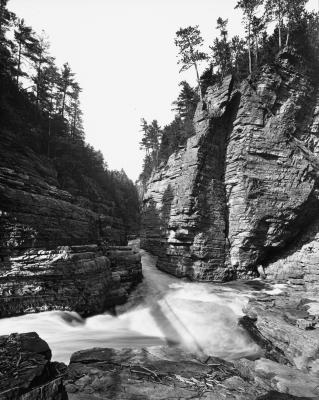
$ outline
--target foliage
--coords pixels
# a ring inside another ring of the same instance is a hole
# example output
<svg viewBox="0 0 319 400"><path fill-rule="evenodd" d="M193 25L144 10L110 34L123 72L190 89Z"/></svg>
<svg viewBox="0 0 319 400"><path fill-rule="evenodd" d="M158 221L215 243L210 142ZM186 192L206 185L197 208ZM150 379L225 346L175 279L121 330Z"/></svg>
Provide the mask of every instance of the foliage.
<svg viewBox="0 0 319 400"><path fill-rule="evenodd" d="M180 72L187 70L192 67L195 68L198 85L199 95L202 101L202 95L201 86L198 69L198 63L207 59L207 54L199 50L202 45L204 43L197 25L194 27L190 26L186 28L180 28L176 33L175 41L175 45L179 48L179 58L178 63L182 65Z"/></svg>
<svg viewBox="0 0 319 400"><path fill-rule="evenodd" d="M65 63L60 71L55 64L54 59L49 53L49 43L44 33L38 35L28 26L7 9L7 0L0 0L0 83L1 145L16 146L21 154L33 154L56 171L59 187L68 191L73 195L89 199L96 212L108 206L113 213L112 217L119 219L128 233L137 233L139 225L139 208L137 190L124 171L109 171L101 153L85 143L80 102L81 89L69 64Z"/></svg>

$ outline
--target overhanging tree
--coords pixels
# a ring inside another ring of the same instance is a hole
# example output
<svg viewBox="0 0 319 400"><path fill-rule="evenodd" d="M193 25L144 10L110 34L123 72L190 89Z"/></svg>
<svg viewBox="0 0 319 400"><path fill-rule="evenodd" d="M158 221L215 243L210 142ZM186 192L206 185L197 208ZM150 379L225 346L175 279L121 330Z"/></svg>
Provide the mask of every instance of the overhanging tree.
<svg viewBox="0 0 319 400"><path fill-rule="evenodd" d="M207 54L199 50L203 44L203 40L197 25L193 27L181 28L176 32L175 44L179 49L179 58L178 63L182 65L180 72L185 71L193 67L195 68L198 86L198 90L201 102L203 100L203 96L200 79L198 68L198 63L202 61L207 59Z"/></svg>

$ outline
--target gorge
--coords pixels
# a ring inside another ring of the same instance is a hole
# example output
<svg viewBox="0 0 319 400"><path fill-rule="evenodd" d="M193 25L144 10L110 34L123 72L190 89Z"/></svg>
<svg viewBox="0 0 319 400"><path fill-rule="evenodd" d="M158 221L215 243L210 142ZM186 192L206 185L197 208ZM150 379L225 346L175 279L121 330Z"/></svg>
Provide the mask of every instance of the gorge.
<svg viewBox="0 0 319 400"><path fill-rule="evenodd" d="M242 8L245 24L254 30L253 42L237 39L228 42L227 20L217 19L220 35L210 48L215 56L199 77L197 62L207 60L205 54L193 49L203 42L197 25L176 31L175 45L180 46L181 71L195 66L198 80L195 89L183 80L179 97L173 104L177 113L172 122L161 128L155 119L149 124L143 118L141 147L145 150L143 170L135 185L123 171L111 170L101 154L85 141L79 99L81 89L68 62L58 69L45 40L7 9L7 0L0 0L0 400L146 400L150 399L269 400L319 399L319 82L318 78L319 52L319 13L306 11L304 1L284 2L286 13L270 35L265 26L275 21L277 2L250 2L255 19L249 20L246 1L239 1L236 8ZM130 78L125 70L125 77L117 77L121 91ZM259 20L254 13L262 4L266 18Z"/></svg>

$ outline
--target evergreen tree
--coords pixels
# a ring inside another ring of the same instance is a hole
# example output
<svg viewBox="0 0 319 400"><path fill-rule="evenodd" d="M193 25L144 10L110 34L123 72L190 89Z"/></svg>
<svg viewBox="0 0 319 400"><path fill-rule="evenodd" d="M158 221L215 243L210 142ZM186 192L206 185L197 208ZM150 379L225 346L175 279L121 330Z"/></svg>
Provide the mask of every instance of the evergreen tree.
<svg viewBox="0 0 319 400"><path fill-rule="evenodd" d="M221 78L222 79L226 74L230 73L232 69L231 54L231 45L228 39L228 33L227 28L228 20L223 20L220 16L217 20L217 28L220 32L220 38L215 38L213 46L210 47L213 53L213 66L218 66L218 72Z"/></svg>
<svg viewBox="0 0 319 400"><path fill-rule="evenodd" d="M31 27L25 25L24 19L19 19L17 23L16 28L14 31L14 37L16 45L16 52L15 50L16 56L16 81L18 85L20 76L27 76L27 72L22 72L21 65L24 57L31 58L36 46L36 39L33 31Z"/></svg>
<svg viewBox="0 0 319 400"><path fill-rule="evenodd" d="M240 61L244 54L245 48L245 41L242 39L237 35L231 39L231 44L232 62L236 72L238 76L240 72Z"/></svg>
<svg viewBox="0 0 319 400"><path fill-rule="evenodd" d="M29 50L28 55L32 62L34 67L35 73L32 77L34 84L34 88L36 103L40 110L42 105L48 100L45 97L46 93L45 82L43 75L43 70L48 67L53 65L54 60L49 54L50 44L47 37L43 31L31 45Z"/></svg>
<svg viewBox="0 0 319 400"><path fill-rule="evenodd" d="M14 46L13 42L7 38L6 34L14 22L16 17L14 13L10 12L7 8L7 4L8 0L0 0L0 74L6 74L11 75L14 70L14 66L15 62L12 56L12 50Z"/></svg>
<svg viewBox="0 0 319 400"><path fill-rule="evenodd" d="M199 98L197 93L185 80L179 83L181 90L178 97L176 101L174 101L172 105L174 106L173 110L177 112L179 116L183 119L187 118L192 120L196 109Z"/></svg>
<svg viewBox="0 0 319 400"><path fill-rule="evenodd" d="M70 94L70 90L74 85L74 74L71 70L69 63L65 63L62 68L59 82L58 83L58 90L60 97L60 113L62 117L63 119L64 117L67 98Z"/></svg>
<svg viewBox="0 0 319 400"><path fill-rule="evenodd" d="M175 41L175 45L179 48L179 59L178 63L182 65L180 72L187 70L192 67L195 68L198 86L198 90L201 101L203 101L203 96L199 74L198 67L198 63L202 61L207 59L207 55L203 52L199 50L202 45L204 43L197 25L194 27L190 26L186 28L180 28L176 33Z"/></svg>
<svg viewBox="0 0 319 400"><path fill-rule="evenodd" d="M252 60L251 51L252 45L251 47L252 28L253 18L255 15L258 8L262 3L262 0L239 0L235 8L239 8L242 10L244 17L245 26L247 34L248 53L249 63L249 72L252 73Z"/></svg>
<svg viewBox="0 0 319 400"><path fill-rule="evenodd" d="M252 27L251 31L254 39L255 55L255 64L256 68L258 66L258 62L259 46L260 37L262 33L265 28L265 24L263 18L260 18L256 16L254 16L252 20Z"/></svg>
<svg viewBox="0 0 319 400"><path fill-rule="evenodd" d="M294 30L296 26L298 26L301 18L305 15L305 6L308 1L309 0L286 0L285 5L285 12L287 19L287 30L286 41L285 45L288 46L289 42L290 32Z"/></svg>
<svg viewBox="0 0 319 400"><path fill-rule="evenodd" d="M80 103L79 96L82 90L78 84L74 83L72 86L72 90L70 93L70 104L68 108L68 113L70 117L70 121L69 122L70 126L70 130L71 136L73 140L83 140L84 136L82 121L82 112L80 107Z"/></svg>

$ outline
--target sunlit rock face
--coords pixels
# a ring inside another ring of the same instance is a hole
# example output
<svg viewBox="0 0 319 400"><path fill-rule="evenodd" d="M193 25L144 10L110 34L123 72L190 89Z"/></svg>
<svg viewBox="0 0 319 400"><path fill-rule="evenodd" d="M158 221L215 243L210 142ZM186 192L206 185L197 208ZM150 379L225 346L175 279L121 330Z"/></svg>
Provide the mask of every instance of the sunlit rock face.
<svg viewBox="0 0 319 400"><path fill-rule="evenodd" d="M257 269L265 268L287 252L290 258L289 274L285 274L281 267L268 269L272 276L282 270L282 278L287 279L297 275L318 275L318 266L303 268L298 241L319 213L317 170L319 165L318 152L318 95L312 83L300 66L301 62L291 51L283 51L273 66L264 67L252 77L237 86L228 76L221 86L208 88L205 98L205 106L199 104L194 120L196 135L189 139L186 147L171 155L166 165L161 165L153 175L144 198L142 246L158 256L158 267L175 275L200 280L224 280L258 275ZM303 280L313 288L314 278Z"/></svg>

